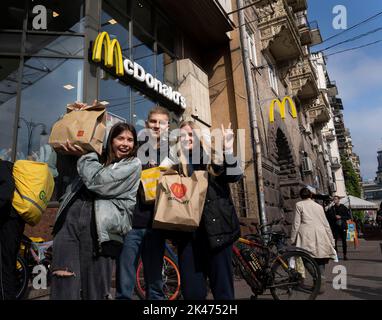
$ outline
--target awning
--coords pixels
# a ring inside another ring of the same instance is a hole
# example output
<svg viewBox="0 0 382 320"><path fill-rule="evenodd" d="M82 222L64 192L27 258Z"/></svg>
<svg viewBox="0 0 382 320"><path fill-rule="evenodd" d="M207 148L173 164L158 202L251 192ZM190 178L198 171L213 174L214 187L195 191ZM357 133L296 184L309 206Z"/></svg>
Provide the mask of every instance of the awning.
<svg viewBox="0 0 382 320"><path fill-rule="evenodd" d="M345 197L340 200L340 203L351 209L360 210L378 210L378 205L372 202L367 201L363 199L354 196L348 195L350 196Z"/></svg>
<svg viewBox="0 0 382 320"><path fill-rule="evenodd" d="M169 14L178 27L197 42L206 47L211 47L211 45L215 45L227 43L229 39L226 33L233 30L234 25L230 18L216 1L212 0L155 0L157 4L164 12Z"/></svg>

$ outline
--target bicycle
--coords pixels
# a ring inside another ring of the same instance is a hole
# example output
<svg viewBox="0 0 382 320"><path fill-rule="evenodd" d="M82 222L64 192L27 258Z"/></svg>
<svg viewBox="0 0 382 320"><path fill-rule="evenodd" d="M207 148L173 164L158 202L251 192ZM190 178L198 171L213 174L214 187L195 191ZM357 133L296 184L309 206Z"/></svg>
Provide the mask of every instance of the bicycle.
<svg viewBox="0 0 382 320"><path fill-rule="evenodd" d="M43 238L30 238L24 235L22 237L19 254L18 253L16 266L17 274L17 290L16 299L21 299L24 297L29 283L31 273L32 274L34 267L39 265L44 267L46 271L47 279L47 286L50 282L50 267L52 259L52 249L53 241L49 241L45 242Z"/></svg>
<svg viewBox="0 0 382 320"><path fill-rule="evenodd" d="M247 235L239 239L233 246L233 261L235 273L240 274L251 288L255 299L269 289L274 300L286 299L290 300L295 299L301 300L305 299L314 300L317 296L319 292L321 284L321 273L318 265L308 252L302 248L286 246L286 234L282 232L276 232L271 231L263 233ZM269 224L266 226L273 226L281 220Z"/></svg>
<svg viewBox="0 0 382 320"><path fill-rule="evenodd" d="M163 280L163 289L164 293L168 300L176 300L181 297L180 286L180 272L178 266L178 259L176 254L169 244L166 241L165 246L165 252L163 264L162 274ZM136 284L135 289L136 293L140 299L145 299L145 289L143 267L143 263L141 258L138 263L136 274Z"/></svg>

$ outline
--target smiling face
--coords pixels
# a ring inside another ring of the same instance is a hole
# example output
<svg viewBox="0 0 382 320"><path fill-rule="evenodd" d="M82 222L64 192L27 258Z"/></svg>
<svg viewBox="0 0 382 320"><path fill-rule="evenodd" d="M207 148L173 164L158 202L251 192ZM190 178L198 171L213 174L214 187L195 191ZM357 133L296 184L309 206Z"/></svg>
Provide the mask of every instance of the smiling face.
<svg viewBox="0 0 382 320"><path fill-rule="evenodd" d="M169 118L166 114L158 113L152 113L146 123L147 128L149 128L152 136L157 139L159 140L161 134L162 134L168 130L169 126Z"/></svg>
<svg viewBox="0 0 382 320"><path fill-rule="evenodd" d="M181 128L181 131L180 140L182 148L187 151L191 151L193 148L194 143L193 130L189 125L185 125L185 126Z"/></svg>
<svg viewBox="0 0 382 320"><path fill-rule="evenodd" d="M128 157L131 151L133 150L134 146L134 137L132 133L128 130L124 130L112 140L112 150L114 154L117 159L122 159Z"/></svg>

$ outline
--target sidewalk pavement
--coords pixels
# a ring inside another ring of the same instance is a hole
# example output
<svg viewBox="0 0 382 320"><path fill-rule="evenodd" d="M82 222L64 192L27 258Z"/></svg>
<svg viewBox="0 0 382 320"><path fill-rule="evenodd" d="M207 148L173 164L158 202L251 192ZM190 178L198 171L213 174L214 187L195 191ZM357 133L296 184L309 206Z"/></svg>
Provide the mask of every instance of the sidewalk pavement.
<svg viewBox="0 0 382 320"><path fill-rule="evenodd" d="M376 240L373 237L373 240L360 239L358 248L354 248L352 243L348 244L348 261L342 260L342 249L339 245L339 262L335 264L332 260L326 267L326 291L322 294L318 296L317 300L382 300L382 240ZM347 289L334 290L332 283L337 274L333 273L333 268L339 265L346 267L347 279ZM249 300L252 294L251 290L244 280L235 280L235 295L237 300ZM27 299L45 300L49 299L49 288L46 290L33 290L29 292ZM258 300L272 300L272 296L268 290L264 295L258 297ZM210 292L207 299L213 299Z"/></svg>
<svg viewBox="0 0 382 320"><path fill-rule="evenodd" d="M382 300L382 240L370 240L360 239L358 248L354 248L353 242L348 244L348 261L342 260L342 249L339 245L339 263L330 262L326 267L326 291L317 297L317 300ZM347 288L336 290L333 287L333 280L339 273L333 273L333 268L339 265L346 267L347 279ZM246 300L250 298L252 294L251 290L247 285L244 280L235 281L235 291L236 299L240 300L242 299ZM269 290L265 295L259 296L257 300L272 300Z"/></svg>

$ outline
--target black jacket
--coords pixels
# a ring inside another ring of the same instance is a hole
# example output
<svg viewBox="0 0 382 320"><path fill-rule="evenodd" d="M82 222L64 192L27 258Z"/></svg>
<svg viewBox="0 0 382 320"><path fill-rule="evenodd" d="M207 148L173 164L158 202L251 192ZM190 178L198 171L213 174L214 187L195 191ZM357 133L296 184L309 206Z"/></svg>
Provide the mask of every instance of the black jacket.
<svg viewBox="0 0 382 320"><path fill-rule="evenodd" d="M242 177L242 172L239 168L234 170L238 171L233 174L227 174L227 169L230 168L236 167L236 163L233 163L231 154L230 165L225 161L222 166L213 165L214 171L222 174L215 176L209 173L207 192L200 227L206 231L210 249L214 250L220 248L224 247L233 243L240 237L240 224L233 203L230 192L229 183L233 183L239 181ZM204 170L207 168L202 165L193 165L193 170Z"/></svg>
<svg viewBox="0 0 382 320"><path fill-rule="evenodd" d="M14 211L12 204L13 194L15 189L15 185L12 173L13 165L12 163L8 161L0 160L0 221L2 221L11 215Z"/></svg>
<svg viewBox="0 0 382 320"><path fill-rule="evenodd" d="M339 204L339 206L334 205L330 208L329 209L327 213L327 218L329 223L332 228L340 227L343 229L347 229L347 220L351 219L350 211L349 210L345 205L341 204ZM341 222L337 224L337 222L336 215L342 216L341 217Z"/></svg>

